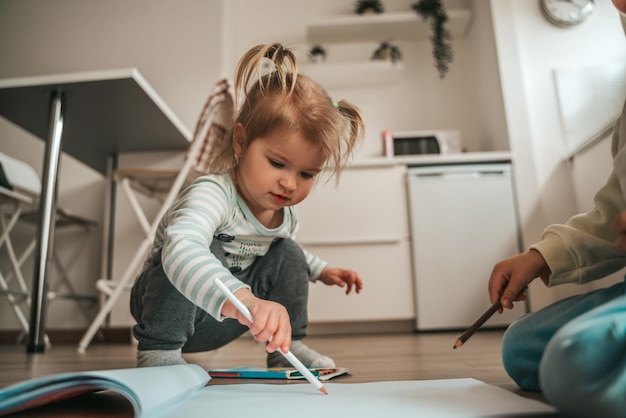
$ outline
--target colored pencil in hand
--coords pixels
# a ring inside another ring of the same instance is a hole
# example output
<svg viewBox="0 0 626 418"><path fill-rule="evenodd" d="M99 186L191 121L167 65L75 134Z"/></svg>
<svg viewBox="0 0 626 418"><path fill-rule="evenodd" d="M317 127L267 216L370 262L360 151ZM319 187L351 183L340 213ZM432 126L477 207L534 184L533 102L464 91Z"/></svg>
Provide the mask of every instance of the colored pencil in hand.
<svg viewBox="0 0 626 418"><path fill-rule="evenodd" d="M502 307L499 299L473 324L457 339L453 347L455 349L463 345L483 324L495 313Z"/></svg>

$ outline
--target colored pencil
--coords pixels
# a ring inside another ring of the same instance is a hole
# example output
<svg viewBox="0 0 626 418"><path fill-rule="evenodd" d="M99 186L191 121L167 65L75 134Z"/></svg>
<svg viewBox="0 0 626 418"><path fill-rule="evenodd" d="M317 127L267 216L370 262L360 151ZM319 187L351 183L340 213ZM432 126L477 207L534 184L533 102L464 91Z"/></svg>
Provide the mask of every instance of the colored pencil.
<svg viewBox="0 0 626 418"><path fill-rule="evenodd" d="M302 375L321 392L327 395L328 392L319 379L314 376L302 363L295 355L288 350L286 354L279 349L279 351ZM216 284L224 294L235 306L251 323L254 322L253 318L249 310L221 281L216 278L215 281Z"/></svg>
<svg viewBox="0 0 626 418"><path fill-rule="evenodd" d="M455 349L463 345L483 324L495 313L501 308L501 304L499 300L498 300L473 324L457 339L453 347Z"/></svg>

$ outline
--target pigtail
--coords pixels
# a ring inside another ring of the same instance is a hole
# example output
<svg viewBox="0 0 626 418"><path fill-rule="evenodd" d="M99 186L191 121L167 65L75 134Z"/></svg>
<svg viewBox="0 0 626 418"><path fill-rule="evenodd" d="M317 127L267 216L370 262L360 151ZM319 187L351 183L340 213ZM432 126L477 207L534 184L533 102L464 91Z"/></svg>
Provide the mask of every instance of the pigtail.
<svg viewBox="0 0 626 418"><path fill-rule="evenodd" d="M365 124L362 116L358 108L350 103L343 100L338 102L338 110L347 120L350 127L350 131L347 140L347 147L344 153L344 160L350 157L359 141L363 138L364 134Z"/></svg>
<svg viewBox="0 0 626 418"><path fill-rule="evenodd" d="M356 148L364 136L365 124L359 108L344 100L332 103L346 122L346 128L343 134L340 152L334 155L333 168L333 176L337 183L341 173L345 167Z"/></svg>

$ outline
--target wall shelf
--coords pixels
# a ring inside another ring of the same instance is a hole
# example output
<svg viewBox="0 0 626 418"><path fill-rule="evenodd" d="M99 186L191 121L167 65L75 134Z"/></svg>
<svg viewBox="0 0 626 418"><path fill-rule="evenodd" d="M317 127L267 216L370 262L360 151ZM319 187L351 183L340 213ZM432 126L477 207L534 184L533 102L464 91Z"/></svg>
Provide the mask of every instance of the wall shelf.
<svg viewBox="0 0 626 418"><path fill-rule="evenodd" d="M346 88L366 86L376 86L387 85L396 82L400 79L404 69L404 64L401 62L392 63L388 61L369 60L371 61L340 62L332 63L309 63L303 69L303 73L322 84L326 89L335 88Z"/></svg>
<svg viewBox="0 0 626 418"><path fill-rule="evenodd" d="M314 44L392 40L428 40L432 34L429 22L425 21L414 11L405 12L390 12L373 15L348 15L329 17L323 20L309 24L307 28L307 37L310 43ZM448 17L447 26L452 38L463 38L468 31L471 19L471 11L467 9L451 9L447 11Z"/></svg>

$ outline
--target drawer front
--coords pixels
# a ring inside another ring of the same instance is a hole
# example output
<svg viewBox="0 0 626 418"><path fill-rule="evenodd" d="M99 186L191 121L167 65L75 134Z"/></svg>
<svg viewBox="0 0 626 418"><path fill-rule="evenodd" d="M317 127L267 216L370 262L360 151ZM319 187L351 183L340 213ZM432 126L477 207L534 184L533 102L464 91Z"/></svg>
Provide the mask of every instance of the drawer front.
<svg viewBox="0 0 626 418"><path fill-rule="evenodd" d="M405 180L406 166L398 167L366 168L353 168L345 170L337 187L333 181L325 183L323 178L315 187L310 196L298 206L300 221L299 241L304 244L310 244L364 242L372 243L397 241L408 237L408 222Z"/></svg>
<svg viewBox="0 0 626 418"><path fill-rule="evenodd" d="M351 321L369 321L413 319L415 315L411 274L410 251L410 241L406 240L399 243L393 244L318 246L304 247L328 261L331 266L349 268L358 272L363 281L363 289L360 294L351 293L346 295L345 290L336 286L328 286L320 282L312 284L309 288L309 322Z"/></svg>

